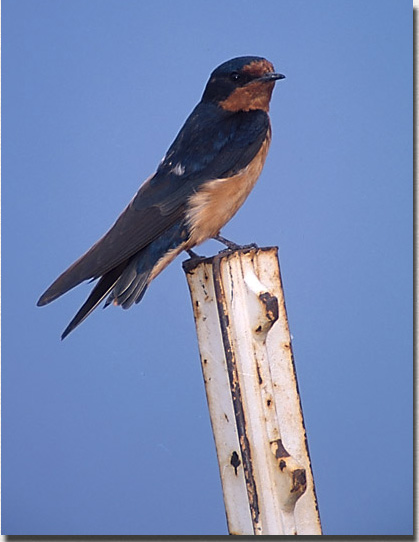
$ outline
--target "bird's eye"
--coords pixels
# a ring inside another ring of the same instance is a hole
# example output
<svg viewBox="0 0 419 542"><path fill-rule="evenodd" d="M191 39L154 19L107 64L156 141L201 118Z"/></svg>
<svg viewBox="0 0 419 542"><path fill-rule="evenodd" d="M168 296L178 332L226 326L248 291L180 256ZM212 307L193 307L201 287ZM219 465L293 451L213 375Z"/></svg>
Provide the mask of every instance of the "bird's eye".
<svg viewBox="0 0 419 542"><path fill-rule="evenodd" d="M230 76L231 80L235 82L239 81L241 78L241 76L239 72L235 71L230 74Z"/></svg>

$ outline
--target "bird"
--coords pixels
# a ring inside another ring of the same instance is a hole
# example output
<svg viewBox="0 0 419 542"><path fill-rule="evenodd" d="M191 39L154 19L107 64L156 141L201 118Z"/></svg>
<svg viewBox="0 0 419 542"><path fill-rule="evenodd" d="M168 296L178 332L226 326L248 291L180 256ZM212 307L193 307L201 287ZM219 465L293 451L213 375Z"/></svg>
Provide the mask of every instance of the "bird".
<svg viewBox="0 0 419 542"><path fill-rule="evenodd" d="M200 100L187 119L155 171L140 187L136 194L108 232L54 281L38 300L37 305L44 306L86 280L97 281L89 296L61 335L62 340L79 325L107 297L104 306L114 304L126 309L141 301L149 284L162 271L184 250L194 257L193 248L211 237L232 248L238 246L221 236L220 230L236 213L248 196L262 171L271 141L271 126L268 113L271 97L276 81L285 78L283 74L275 72L273 64L265 58L257 56L241 56L224 62L211 73Z"/></svg>

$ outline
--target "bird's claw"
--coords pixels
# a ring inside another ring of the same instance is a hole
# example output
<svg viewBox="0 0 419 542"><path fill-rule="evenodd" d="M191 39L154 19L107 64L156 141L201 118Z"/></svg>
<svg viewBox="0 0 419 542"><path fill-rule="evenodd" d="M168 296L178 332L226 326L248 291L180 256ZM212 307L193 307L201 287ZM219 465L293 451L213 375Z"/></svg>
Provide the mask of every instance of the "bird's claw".
<svg viewBox="0 0 419 542"><path fill-rule="evenodd" d="M251 243L247 245L244 245L240 248L245 249L257 249L260 247L255 243Z"/></svg>

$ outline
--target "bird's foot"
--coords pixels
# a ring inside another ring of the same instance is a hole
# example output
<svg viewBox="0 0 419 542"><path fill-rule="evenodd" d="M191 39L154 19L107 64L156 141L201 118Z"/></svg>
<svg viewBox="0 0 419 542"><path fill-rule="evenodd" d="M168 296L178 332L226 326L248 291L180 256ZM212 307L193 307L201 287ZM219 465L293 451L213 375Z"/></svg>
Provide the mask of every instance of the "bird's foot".
<svg viewBox="0 0 419 542"><path fill-rule="evenodd" d="M227 246L228 250L238 250L254 248L257 249L258 247L257 243L252 243L248 245L239 245L223 237L219 234L218 234L212 238L218 241Z"/></svg>
<svg viewBox="0 0 419 542"><path fill-rule="evenodd" d="M257 249L260 247L255 243L251 243L247 245L244 245L240 248L245 249Z"/></svg>

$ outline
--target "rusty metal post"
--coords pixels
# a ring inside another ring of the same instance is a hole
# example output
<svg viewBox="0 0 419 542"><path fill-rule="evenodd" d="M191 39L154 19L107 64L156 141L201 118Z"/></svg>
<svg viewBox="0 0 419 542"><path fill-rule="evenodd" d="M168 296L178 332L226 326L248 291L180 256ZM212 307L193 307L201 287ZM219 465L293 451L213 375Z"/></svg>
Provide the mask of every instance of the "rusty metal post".
<svg viewBox="0 0 419 542"><path fill-rule="evenodd" d="M198 258L187 260L183 264L191 294L199 344L201 361L223 489L229 533L240 535L321 535L321 529L294 364L276 247L270 248L250 248L233 251L225 251L211 258Z"/></svg>

